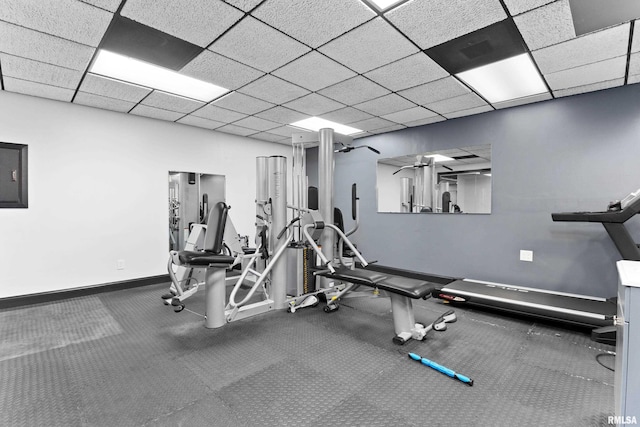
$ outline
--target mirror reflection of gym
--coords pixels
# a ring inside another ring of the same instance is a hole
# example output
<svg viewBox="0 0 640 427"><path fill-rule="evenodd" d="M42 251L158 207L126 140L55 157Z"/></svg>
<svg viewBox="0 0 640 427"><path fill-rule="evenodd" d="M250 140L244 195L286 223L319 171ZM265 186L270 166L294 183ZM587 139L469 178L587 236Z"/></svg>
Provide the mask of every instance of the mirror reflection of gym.
<svg viewBox="0 0 640 427"><path fill-rule="evenodd" d="M377 169L377 186L378 212L416 213L487 214L491 213L491 144L428 152L378 160Z"/></svg>

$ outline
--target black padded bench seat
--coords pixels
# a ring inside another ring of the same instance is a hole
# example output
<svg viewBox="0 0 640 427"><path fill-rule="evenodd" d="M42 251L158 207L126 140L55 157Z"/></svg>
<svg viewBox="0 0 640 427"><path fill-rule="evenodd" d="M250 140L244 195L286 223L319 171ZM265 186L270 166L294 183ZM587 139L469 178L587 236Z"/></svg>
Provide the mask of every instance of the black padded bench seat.
<svg viewBox="0 0 640 427"><path fill-rule="evenodd" d="M209 252L193 251L179 251L177 254L180 264L183 265L197 266L206 267L210 265L222 265L227 266L233 264L235 258L230 256L217 254Z"/></svg>
<svg viewBox="0 0 640 427"><path fill-rule="evenodd" d="M322 276L351 283L373 287L414 299L423 298L430 295L433 290L439 285L426 281L399 276L391 275L371 270L359 269L340 268L334 273L323 270L317 274Z"/></svg>

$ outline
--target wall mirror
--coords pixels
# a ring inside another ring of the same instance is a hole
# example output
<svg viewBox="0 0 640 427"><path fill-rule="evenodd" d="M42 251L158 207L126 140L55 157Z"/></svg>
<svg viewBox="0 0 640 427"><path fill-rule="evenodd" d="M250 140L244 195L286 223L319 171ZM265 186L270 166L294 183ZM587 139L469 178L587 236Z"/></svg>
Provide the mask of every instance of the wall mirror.
<svg viewBox="0 0 640 427"><path fill-rule="evenodd" d="M418 213L487 214L491 212L491 144L452 149L441 150L378 160L377 167L377 194L378 212Z"/></svg>
<svg viewBox="0 0 640 427"><path fill-rule="evenodd" d="M184 250L189 233L192 224L206 223L207 215L210 209L219 201L225 201L225 176L219 175L189 172L169 171L168 197L169 207L169 250Z"/></svg>

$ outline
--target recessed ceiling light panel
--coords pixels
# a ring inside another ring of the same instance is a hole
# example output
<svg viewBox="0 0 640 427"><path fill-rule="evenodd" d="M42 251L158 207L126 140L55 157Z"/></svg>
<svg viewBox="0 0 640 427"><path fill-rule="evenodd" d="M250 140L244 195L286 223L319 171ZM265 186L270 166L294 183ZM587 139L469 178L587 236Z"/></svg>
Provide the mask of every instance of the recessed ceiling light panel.
<svg viewBox="0 0 640 427"><path fill-rule="evenodd" d="M318 131L324 128L331 128L336 132L345 135L352 135L363 132L363 130L358 129L348 126L317 117L311 117L306 119L295 122L289 125L307 130Z"/></svg>
<svg viewBox="0 0 640 427"><path fill-rule="evenodd" d="M171 70L129 57L100 49L89 71L91 73L131 83L155 89L177 95L201 101L208 102L228 92L228 90L210 83L186 76Z"/></svg>
<svg viewBox="0 0 640 427"><path fill-rule="evenodd" d="M491 103L496 103L516 99L547 92L547 88L538 71L528 54L524 53L516 56L456 74L456 76L469 85Z"/></svg>
<svg viewBox="0 0 640 427"><path fill-rule="evenodd" d="M425 155L424 158L429 158L433 159L434 163L436 163L448 161L452 161L456 160L450 157L439 154L433 154L431 155Z"/></svg>

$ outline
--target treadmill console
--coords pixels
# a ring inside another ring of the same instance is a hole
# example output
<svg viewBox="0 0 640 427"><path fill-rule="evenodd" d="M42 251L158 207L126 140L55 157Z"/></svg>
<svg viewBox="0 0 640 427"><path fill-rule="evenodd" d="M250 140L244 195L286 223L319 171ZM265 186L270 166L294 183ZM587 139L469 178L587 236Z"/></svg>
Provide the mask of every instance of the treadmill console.
<svg viewBox="0 0 640 427"><path fill-rule="evenodd" d="M614 223L623 223L636 214L640 212L640 188L636 191L631 193L620 201L616 201L609 204L607 211L599 212L574 212L552 213L552 217L553 221L587 222Z"/></svg>

